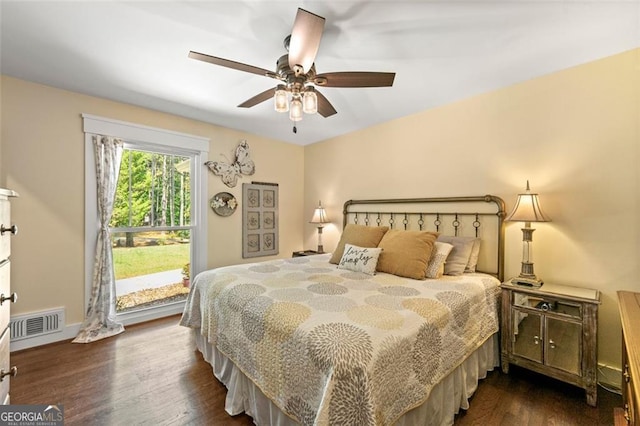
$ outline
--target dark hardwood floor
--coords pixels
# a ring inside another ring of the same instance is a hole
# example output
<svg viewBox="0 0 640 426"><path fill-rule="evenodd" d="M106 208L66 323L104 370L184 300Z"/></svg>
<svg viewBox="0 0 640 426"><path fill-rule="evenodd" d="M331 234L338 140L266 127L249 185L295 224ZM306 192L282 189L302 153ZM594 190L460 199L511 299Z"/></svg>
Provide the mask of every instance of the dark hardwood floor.
<svg viewBox="0 0 640 426"><path fill-rule="evenodd" d="M11 379L11 404L63 404L66 425L121 425L125 424L198 425L252 425L252 419L245 415L229 417L224 410L225 388L215 378L210 367L195 348L189 330L177 325L179 317L176 316L128 327L126 332L118 336L89 344L74 344L63 342L11 353L11 365L18 365L18 376ZM455 425L613 425L612 408L621 405L621 396L599 388L598 393L598 408L588 407L583 390L512 366L509 376L493 370L481 383L471 401L469 410L461 412L456 418Z"/></svg>

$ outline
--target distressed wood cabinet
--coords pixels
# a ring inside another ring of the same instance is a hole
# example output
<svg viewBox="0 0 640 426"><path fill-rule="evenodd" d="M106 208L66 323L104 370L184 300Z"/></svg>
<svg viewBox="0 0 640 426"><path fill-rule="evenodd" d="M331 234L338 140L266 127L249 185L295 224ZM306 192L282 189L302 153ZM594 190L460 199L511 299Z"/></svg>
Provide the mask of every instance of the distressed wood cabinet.
<svg viewBox="0 0 640 426"><path fill-rule="evenodd" d="M508 373L510 364L514 364L580 387L586 390L587 403L593 407L597 405L597 320L600 295L598 290L544 283L542 287L528 287L507 282L502 284L502 306L501 363L503 372Z"/></svg>

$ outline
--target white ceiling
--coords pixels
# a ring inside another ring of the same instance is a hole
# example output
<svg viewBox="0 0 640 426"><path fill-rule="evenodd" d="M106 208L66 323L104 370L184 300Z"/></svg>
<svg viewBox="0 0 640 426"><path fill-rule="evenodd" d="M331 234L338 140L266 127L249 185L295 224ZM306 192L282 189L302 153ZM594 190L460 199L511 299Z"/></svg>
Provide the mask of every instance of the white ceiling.
<svg viewBox="0 0 640 426"><path fill-rule="evenodd" d="M364 0L316 1L270 1L248 0L220 1L0 1L0 71L5 75L179 115L288 142L305 145L620 52L640 46L640 0L566 0L368 1ZM236 105L277 84L276 80L200 62L186 57L193 50L275 71L275 61L285 52L282 41L291 30L298 6L326 18L325 30L315 64L319 73L338 71L396 71L395 84L390 88L320 88L339 113L328 118L305 115L294 135L287 114L276 113L270 100L247 110Z"/></svg>

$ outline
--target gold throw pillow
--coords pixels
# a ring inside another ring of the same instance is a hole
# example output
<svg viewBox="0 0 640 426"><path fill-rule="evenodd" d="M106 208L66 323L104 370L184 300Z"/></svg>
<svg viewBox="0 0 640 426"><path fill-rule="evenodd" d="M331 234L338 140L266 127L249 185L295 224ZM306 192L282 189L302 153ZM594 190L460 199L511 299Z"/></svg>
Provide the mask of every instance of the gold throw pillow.
<svg viewBox="0 0 640 426"><path fill-rule="evenodd" d="M416 279L425 279L427 267L438 233L426 231L415 231L389 230L383 237L378 246L383 249L378 261L377 267L377 271L389 273L394 275Z"/></svg>
<svg viewBox="0 0 640 426"><path fill-rule="evenodd" d="M375 248L388 230L389 228L385 226L367 226L363 225L347 224L343 232L340 240L330 260L330 263L337 264L339 263L343 255L345 244L349 244L365 248Z"/></svg>

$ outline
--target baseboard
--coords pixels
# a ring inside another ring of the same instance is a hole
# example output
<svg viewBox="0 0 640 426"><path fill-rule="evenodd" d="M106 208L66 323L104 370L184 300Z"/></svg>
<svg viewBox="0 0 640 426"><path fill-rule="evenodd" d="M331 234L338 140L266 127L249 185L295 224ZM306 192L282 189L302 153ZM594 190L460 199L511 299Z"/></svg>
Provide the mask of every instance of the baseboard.
<svg viewBox="0 0 640 426"><path fill-rule="evenodd" d="M10 351L13 352L38 346L44 345L61 341L70 340L76 337L80 329L81 323L66 325L61 331L33 337L27 338L10 343Z"/></svg>
<svg viewBox="0 0 640 426"><path fill-rule="evenodd" d="M608 365L602 363L598 363L598 376L597 380L599 384L608 389L615 391L620 392L622 383L622 373L620 368Z"/></svg>
<svg viewBox="0 0 640 426"><path fill-rule="evenodd" d="M117 316L117 320L126 326L182 313L184 309L184 301L163 305L147 309L124 313ZM62 331L22 339L14 342L12 341L10 345L10 351L12 352L62 341L75 339L81 327L81 323L65 325Z"/></svg>

